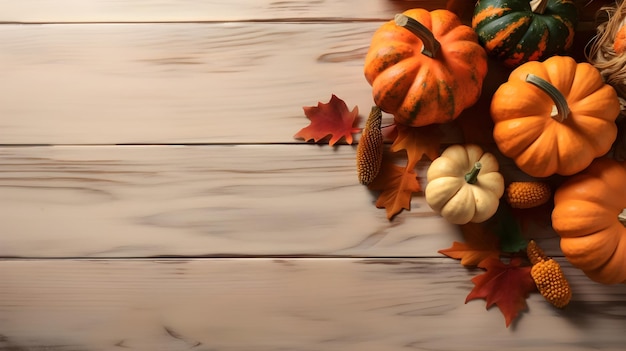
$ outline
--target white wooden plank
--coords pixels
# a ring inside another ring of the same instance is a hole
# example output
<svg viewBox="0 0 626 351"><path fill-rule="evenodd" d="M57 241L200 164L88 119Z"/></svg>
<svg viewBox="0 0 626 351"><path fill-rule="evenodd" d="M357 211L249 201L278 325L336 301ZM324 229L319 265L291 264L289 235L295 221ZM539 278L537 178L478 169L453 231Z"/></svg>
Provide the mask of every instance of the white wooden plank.
<svg viewBox="0 0 626 351"><path fill-rule="evenodd" d="M0 222L5 230L0 240L0 251L2 256L116 256L258 254L360 254L389 255L436 254L435 248L424 243L452 229L428 208L422 198L416 197L413 212L389 224L383 211L373 207L374 196L357 183L353 148L266 146L199 147L102 147L2 148L0 180L2 188Z"/></svg>
<svg viewBox="0 0 626 351"><path fill-rule="evenodd" d="M459 240L457 227L449 224L434 213L419 194L413 197L412 210L388 221L384 210L375 208L374 203L376 196L358 183L355 168L355 148L350 146L337 147L306 145L242 145L238 146L204 146L10 147L0 148L0 256L45 257L122 257L173 255L338 255L393 256L437 256L437 250L449 247L454 240ZM553 231L532 234L544 238L541 244L552 253L560 255ZM421 181L425 184L424 174L428 163L420 165Z"/></svg>
<svg viewBox="0 0 626 351"><path fill-rule="evenodd" d="M5 68L0 75L3 83L0 87L0 144L99 144L144 143L286 143L297 142L292 136L309 122L301 108L329 101L332 93L345 100L350 109L357 105L364 117L373 103L370 87L363 76L363 60L373 33L380 24L373 22L352 23L263 23L155 24L0 25L0 64ZM481 100L470 114L487 114L491 93L506 79L508 72L493 61ZM386 114L386 124L393 120Z"/></svg>
<svg viewBox="0 0 626 351"><path fill-rule="evenodd" d="M430 10L441 8L449 8L469 22L473 9L474 2L461 0L370 0L365 2L356 0L315 1L299 0L280 1L270 0L129 0L125 1L107 0L24 0L18 1L0 0L0 23L51 23L118 22L231 21L250 21L345 20L372 20L391 19L397 13L407 9L420 7ZM611 4L611 0L573 0L580 9L580 16L583 21L593 22L595 13L601 6Z"/></svg>
<svg viewBox="0 0 626 351"><path fill-rule="evenodd" d="M233 259L229 260L13 260L0 262L0 350L168 350L252 350L372 350L485 350L621 350L626 340L624 333L626 286L603 286L590 282L576 270L565 268L574 292L572 303L563 311L555 309L535 293L528 300L529 310L509 329L505 328L503 317L495 307L485 312L485 301L479 300L463 303L472 286L470 278L481 272L468 270L449 259L378 260L324 259Z"/></svg>
<svg viewBox="0 0 626 351"><path fill-rule="evenodd" d="M90 144L113 143L191 143L294 142L293 134L309 123L301 108L328 101L333 93L346 101L350 108L357 106L366 115L373 103L370 88L363 76L363 59L372 34L379 23L308 23L228 23L224 24L159 24L0 26L0 63L4 68L0 76L3 83L0 87L0 144Z"/></svg>
<svg viewBox="0 0 626 351"><path fill-rule="evenodd" d="M122 1L112 0L24 0L18 1L0 0L0 22L128 22L181 21L224 21L294 19L340 18L345 19L390 19L396 13L412 7L437 8L446 6L446 0L390 1L379 0L367 1L350 0L320 1L295 0L285 1L263 0L135 0Z"/></svg>

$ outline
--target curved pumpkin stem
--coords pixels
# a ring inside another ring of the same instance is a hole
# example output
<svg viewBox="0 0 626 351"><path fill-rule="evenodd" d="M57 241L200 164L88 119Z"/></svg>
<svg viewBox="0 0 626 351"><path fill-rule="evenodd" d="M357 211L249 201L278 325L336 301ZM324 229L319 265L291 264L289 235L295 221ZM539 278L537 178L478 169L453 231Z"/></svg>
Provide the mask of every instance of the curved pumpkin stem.
<svg viewBox="0 0 626 351"><path fill-rule="evenodd" d="M560 91L549 82L533 74L527 74L525 81L536 86L549 95L554 103L553 109L551 113L551 117L559 122L563 122L570 115L570 110L566 99Z"/></svg>
<svg viewBox="0 0 626 351"><path fill-rule="evenodd" d="M467 183L472 184L476 183L478 175L483 165L479 162L475 162L474 166L473 166L472 170L465 175L465 179Z"/></svg>
<svg viewBox="0 0 626 351"><path fill-rule="evenodd" d="M408 30L416 36L422 41L423 45L421 53L431 58L435 58L440 50L440 43L436 39L431 31L426 27L416 20L410 17L403 14L396 14L394 20L397 25L404 28Z"/></svg>
<svg viewBox="0 0 626 351"><path fill-rule="evenodd" d="M539 14L543 14L547 8L548 0L532 0L531 2L530 0L531 11L532 9L533 13Z"/></svg>
<svg viewBox="0 0 626 351"><path fill-rule="evenodd" d="M626 209L625 209L619 214L618 215L618 219L626 228Z"/></svg>

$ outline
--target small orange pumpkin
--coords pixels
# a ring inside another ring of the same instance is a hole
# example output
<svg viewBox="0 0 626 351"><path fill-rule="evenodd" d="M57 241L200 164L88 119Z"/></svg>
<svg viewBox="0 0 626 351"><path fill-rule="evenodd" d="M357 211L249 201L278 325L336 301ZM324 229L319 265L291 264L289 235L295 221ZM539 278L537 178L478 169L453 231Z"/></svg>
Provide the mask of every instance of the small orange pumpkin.
<svg viewBox="0 0 626 351"><path fill-rule="evenodd" d="M492 98L490 111L494 124L493 137L502 154L512 159L521 170L534 177L546 177L554 174L571 175L583 170L596 158L607 153L616 139L617 129L615 121L620 111L620 103L615 91L610 85L605 84L598 70L588 63L577 63L573 58L565 56L553 56L542 62L532 61L521 65L510 73L509 79L498 88Z"/></svg>
<svg viewBox="0 0 626 351"><path fill-rule="evenodd" d="M412 126L421 126L438 123L446 123L456 118L466 108L476 103L480 95L484 78L487 72L487 56L485 51L478 43L477 35L469 26L462 24L458 16L450 11L441 9L430 12L424 9L413 9L397 15L395 19L384 24L374 34L365 60L364 71L366 79L372 87L375 104L388 113L393 114L397 123Z"/></svg>
<svg viewBox="0 0 626 351"><path fill-rule="evenodd" d="M552 214L552 225L554 229L561 237L561 249L568 260L575 266L581 269L592 280L606 284L610 284L626 282L626 228L620 219L626 206L626 162L620 162L606 158L597 159L584 171L569 178L555 191L554 206Z"/></svg>

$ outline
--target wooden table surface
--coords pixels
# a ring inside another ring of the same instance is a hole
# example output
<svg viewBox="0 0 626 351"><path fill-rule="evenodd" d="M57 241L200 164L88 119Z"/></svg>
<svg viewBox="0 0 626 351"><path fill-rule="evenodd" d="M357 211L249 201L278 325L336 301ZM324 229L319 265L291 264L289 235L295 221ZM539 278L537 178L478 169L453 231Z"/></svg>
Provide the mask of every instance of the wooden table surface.
<svg viewBox="0 0 626 351"><path fill-rule="evenodd" d="M558 311L534 293L528 300L529 309L508 329L496 307L486 311L484 301L464 302L477 272L437 253L461 237L458 229L432 212L421 196L413 196L412 209L389 221L374 205L375 195L357 183L354 145L311 145L292 136L309 123L301 109L336 95L366 114L372 104L371 91L362 74L363 59L373 31L396 13L412 7L444 7L444 1L339 0L333 1L210 0L0 0L0 351L193 350L212 351L329 350L623 350L626 346L626 286L604 286L592 282L563 258L554 232L534 233L541 245L561 262L575 293L568 308Z"/></svg>

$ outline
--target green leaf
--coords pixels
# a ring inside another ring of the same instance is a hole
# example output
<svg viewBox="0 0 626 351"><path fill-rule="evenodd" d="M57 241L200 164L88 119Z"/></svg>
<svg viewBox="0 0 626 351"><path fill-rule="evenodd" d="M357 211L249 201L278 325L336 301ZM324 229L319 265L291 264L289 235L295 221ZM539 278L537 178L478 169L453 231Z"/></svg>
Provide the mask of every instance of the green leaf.
<svg viewBox="0 0 626 351"><path fill-rule="evenodd" d="M490 224L494 233L500 238L500 251L507 253L516 253L522 250L525 250L528 243L527 239L523 235L521 227L519 222L512 212L509 206L505 201L501 201L500 205Z"/></svg>

